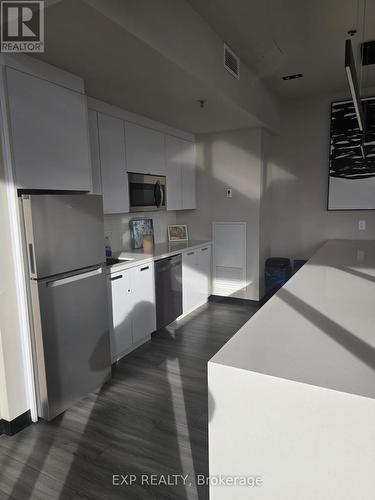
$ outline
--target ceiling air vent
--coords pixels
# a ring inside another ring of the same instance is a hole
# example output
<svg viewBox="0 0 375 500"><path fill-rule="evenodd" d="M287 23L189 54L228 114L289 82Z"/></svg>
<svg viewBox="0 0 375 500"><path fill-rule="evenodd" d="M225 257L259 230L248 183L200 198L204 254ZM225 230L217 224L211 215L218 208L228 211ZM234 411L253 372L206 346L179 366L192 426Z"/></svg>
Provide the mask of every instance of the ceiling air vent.
<svg viewBox="0 0 375 500"><path fill-rule="evenodd" d="M240 78L240 60L238 57L231 49L228 45L224 44L224 66L227 71L233 76L238 79Z"/></svg>

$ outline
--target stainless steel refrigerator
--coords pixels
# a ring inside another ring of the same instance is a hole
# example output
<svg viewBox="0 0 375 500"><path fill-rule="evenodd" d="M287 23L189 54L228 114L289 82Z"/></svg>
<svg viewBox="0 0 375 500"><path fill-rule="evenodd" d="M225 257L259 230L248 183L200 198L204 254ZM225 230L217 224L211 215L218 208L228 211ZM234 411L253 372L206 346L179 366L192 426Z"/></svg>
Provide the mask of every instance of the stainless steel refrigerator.
<svg viewBox="0 0 375 500"><path fill-rule="evenodd" d="M24 220L26 248L28 259L30 291L30 311L32 318L34 361L39 417L50 420L70 407L86 394L96 389L110 377L110 353L106 280L102 265L105 259L102 197L95 195L67 195L34 194L22 196L21 200Z"/></svg>

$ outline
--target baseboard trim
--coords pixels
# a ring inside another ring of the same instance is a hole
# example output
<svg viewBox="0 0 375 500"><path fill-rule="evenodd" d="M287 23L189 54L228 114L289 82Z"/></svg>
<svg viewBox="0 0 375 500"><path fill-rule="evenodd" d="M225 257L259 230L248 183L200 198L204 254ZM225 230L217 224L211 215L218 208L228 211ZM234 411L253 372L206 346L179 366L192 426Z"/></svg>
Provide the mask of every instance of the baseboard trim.
<svg viewBox="0 0 375 500"><path fill-rule="evenodd" d="M0 420L0 434L5 434L9 436L12 436L20 431L32 423L31 414L30 410L29 410L17 417L11 421L4 420L4 419Z"/></svg>
<svg viewBox="0 0 375 500"><path fill-rule="evenodd" d="M211 295L208 300L209 300L209 302L221 303L232 304L237 304L250 305L254 306L259 307L260 303L261 302L253 300L247 299L228 296Z"/></svg>

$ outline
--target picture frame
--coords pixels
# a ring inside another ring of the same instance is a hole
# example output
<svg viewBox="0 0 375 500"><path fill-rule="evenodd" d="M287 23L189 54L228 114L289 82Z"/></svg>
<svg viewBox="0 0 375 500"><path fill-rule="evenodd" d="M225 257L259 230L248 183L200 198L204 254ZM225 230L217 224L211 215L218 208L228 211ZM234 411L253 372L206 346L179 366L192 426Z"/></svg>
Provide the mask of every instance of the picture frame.
<svg viewBox="0 0 375 500"><path fill-rule="evenodd" d="M365 132L359 131L353 101L348 100L331 102L331 116L329 158L327 204L327 211L338 211L375 210L375 200L374 196L375 188L375 145L372 139L375 132L375 97L366 97L361 100L365 111Z"/></svg>
<svg viewBox="0 0 375 500"><path fill-rule="evenodd" d="M188 230L187 225L183 224L176 224L172 225L168 225L167 227L168 235L168 241L171 242L180 242L187 241L188 239Z"/></svg>

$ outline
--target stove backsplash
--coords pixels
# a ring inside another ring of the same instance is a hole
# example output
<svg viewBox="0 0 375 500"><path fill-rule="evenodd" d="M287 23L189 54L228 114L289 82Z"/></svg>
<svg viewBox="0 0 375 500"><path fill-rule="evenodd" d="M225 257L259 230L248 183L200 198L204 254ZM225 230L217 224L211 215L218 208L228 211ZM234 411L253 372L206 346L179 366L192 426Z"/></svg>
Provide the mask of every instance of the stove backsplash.
<svg viewBox="0 0 375 500"><path fill-rule="evenodd" d="M167 228L168 224L176 224L176 212L172 211L161 211L159 212L152 212L140 213L105 215L104 218L105 236L109 236L113 253L123 250L127 250L131 248L129 222L132 218L143 217L147 217L153 219L154 235L155 243L162 243L167 241Z"/></svg>

